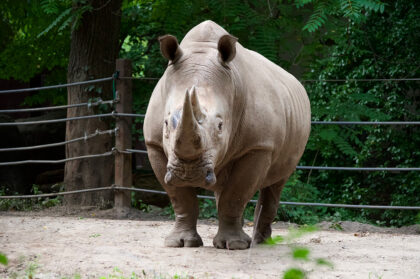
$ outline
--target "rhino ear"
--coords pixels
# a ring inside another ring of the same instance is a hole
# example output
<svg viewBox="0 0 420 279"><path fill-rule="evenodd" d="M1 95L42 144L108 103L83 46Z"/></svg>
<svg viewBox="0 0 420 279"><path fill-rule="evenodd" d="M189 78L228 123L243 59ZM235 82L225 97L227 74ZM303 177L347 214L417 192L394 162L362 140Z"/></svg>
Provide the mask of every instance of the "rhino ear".
<svg viewBox="0 0 420 279"><path fill-rule="evenodd" d="M169 35L165 35L158 38L158 39L160 43L160 49L163 56L167 59L171 61L173 61L180 57L182 55L182 51L179 45L177 40L175 36Z"/></svg>
<svg viewBox="0 0 420 279"><path fill-rule="evenodd" d="M219 56L222 62L226 63L230 62L235 57L236 53L236 45L235 45L238 39L230 34L227 34L222 36L219 40L218 45Z"/></svg>

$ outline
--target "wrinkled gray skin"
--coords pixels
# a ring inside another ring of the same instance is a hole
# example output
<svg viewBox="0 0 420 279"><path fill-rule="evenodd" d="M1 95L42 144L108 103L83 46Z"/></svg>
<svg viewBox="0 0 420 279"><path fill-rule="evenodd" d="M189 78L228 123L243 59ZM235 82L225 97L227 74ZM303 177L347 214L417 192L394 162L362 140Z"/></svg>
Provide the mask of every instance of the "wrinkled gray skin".
<svg viewBox="0 0 420 279"><path fill-rule="evenodd" d="M196 186L215 192L219 221L218 232L213 241L215 248L244 249L250 247L251 239L242 229L242 214L247 203L259 189L260 194L254 217L259 216L258 224L254 227L255 242L260 243L271 235L271 225L276 213L281 191L288 178L294 170L304 150L310 131L310 106L305 89L294 77L259 54L243 47L221 27L212 21L206 21L191 29L179 45L175 37L168 35L159 38L162 55L169 60L169 65L154 90L147 111L144 124L144 134L150 161L157 177L170 197L176 216L175 227L165 240L165 245L172 247L194 247L204 245L195 227L199 211L196 195Z"/></svg>

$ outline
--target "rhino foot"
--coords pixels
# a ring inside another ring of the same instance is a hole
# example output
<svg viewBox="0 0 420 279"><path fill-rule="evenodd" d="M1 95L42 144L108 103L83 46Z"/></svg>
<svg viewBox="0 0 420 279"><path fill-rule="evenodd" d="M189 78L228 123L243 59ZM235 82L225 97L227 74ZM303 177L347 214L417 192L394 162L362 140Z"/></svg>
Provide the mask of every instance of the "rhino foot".
<svg viewBox="0 0 420 279"><path fill-rule="evenodd" d="M165 238L165 246L170 247L198 247L203 246L203 242L199 234L195 231L173 231L170 235Z"/></svg>
<svg viewBox="0 0 420 279"><path fill-rule="evenodd" d="M241 230L241 231L233 233L224 233L219 231L213 240L213 243L214 247L221 249L236 250L241 250L249 248L251 243L251 239L246 233Z"/></svg>

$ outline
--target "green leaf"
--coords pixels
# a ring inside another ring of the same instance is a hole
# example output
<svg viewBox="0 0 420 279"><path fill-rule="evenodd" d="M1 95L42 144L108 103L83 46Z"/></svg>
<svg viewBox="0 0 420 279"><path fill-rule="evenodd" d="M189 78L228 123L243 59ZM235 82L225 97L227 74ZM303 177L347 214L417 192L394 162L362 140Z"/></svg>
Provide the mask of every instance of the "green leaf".
<svg viewBox="0 0 420 279"><path fill-rule="evenodd" d="M293 248L292 254L294 259L305 260L305 261L309 260L309 256L310 252L309 249L308 249L304 247L301 247L297 248Z"/></svg>
<svg viewBox="0 0 420 279"><path fill-rule="evenodd" d="M319 134L320 138L321 138L327 141L332 141L338 136L336 131L332 129L328 128L320 131Z"/></svg>
<svg viewBox="0 0 420 279"><path fill-rule="evenodd" d="M306 275L304 271L300 269L296 268L291 268L287 270L286 270L283 276L283 279L302 279L306 278Z"/></svg>
<svg viewBox="0 0 420 279"><path fill-rule="evenodd" d="M281 243L284 242L284 237L283 237L279 235L277 236L271 237L265 240L264 244L271 245L276 245Z"/></svg>
<svg viewBox="0 0 420 279"><path fill-rule="evenodd" d="M319 265L327 266L331 268L333 268L333 264L329 261L325 259L321 258L317 258L316 260L316 264Z"/></svg>
<svg viewBox="0 0 420 279"><path fill-rule="evenodd" d="M8 265L8 260L6 256L7 255L5 255L1 253L0 254L0 264L7 265Z"/></svg>
<svg viewBox="0 0 420 279"><path fill-rule="evenodd" d="M46 34L60 22L67 16L69 16L71 12L73 8L71 7L72 8L68 8L61 13L49 26L40 33L38 34L38 38ZM67 22L67 20L64 21Z"/></svg>

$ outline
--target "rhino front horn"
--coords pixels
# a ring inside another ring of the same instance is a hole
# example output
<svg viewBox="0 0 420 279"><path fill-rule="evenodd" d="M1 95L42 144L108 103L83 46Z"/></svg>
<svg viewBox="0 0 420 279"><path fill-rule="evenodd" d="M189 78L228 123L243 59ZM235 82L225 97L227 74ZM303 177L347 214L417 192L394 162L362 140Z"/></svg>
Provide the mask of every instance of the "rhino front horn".
<svg viewBox="0 0 420 279"><path fill-rule="evenodd" d="M186 159L195 159L201 154L202 150L202 138L201 138L199 125L194 114L193 105L192 107L190 92L186 91L182 112L182 116L176 132L175 152L178 157Z"/></svg>

